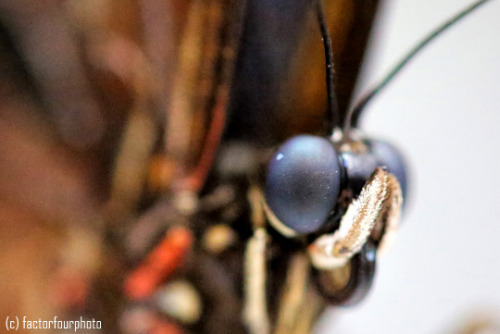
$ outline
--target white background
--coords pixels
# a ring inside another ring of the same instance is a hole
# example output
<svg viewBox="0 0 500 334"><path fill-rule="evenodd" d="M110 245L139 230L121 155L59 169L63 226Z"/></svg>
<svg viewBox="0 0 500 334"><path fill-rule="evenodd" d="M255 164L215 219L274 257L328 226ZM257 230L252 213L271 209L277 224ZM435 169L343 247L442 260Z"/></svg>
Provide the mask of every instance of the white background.
<svg viewBox="0 0 500 334"><path fill-rule="evenodd" d="M379 260L374 288L368 298L362 305L349 309L332 309L325 314L317 329L317 333L368 334L387 333L445 333L477 314L488 314L500 321L500 25L500 1L491 1L432 43L370 106L363 121L363 127L369 134L391 140L405 152L412 171L410 202L395 246L388 255ZM398 59L428 32L471 2L462 0L386 0L379 15L361 91L382 77Z"/></svg>

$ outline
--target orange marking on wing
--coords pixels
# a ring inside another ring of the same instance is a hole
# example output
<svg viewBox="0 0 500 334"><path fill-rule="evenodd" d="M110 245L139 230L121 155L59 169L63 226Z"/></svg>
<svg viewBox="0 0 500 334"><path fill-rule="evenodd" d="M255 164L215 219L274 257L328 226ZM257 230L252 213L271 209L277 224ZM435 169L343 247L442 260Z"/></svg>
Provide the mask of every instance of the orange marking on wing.
<svg viewBox="0 0 500 334"><path fill-rule="evenodd" d="M160 284L164 281L181 265L193 242L193 237L192 233L188 228L182 227L176 227L169 230L165 237L159 245L153 249L145 259L127 278L124 285L125 293L130 299L142 299L151 295Z"/></svg>

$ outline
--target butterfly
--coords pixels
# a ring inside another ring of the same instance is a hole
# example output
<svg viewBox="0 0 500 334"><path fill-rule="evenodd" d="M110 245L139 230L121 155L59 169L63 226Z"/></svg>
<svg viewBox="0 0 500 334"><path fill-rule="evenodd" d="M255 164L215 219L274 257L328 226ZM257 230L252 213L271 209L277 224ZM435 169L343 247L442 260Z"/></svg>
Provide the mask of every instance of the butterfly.
<svg viewBox="0 0 500 334"><path fill-rule="evenodd" d="M405 166L398 150L389 143L363 134L358 122L364 103L351 106L350 102L378 3L329 2L324 10L317 1L166 1L147 0L122 2L67 1L62 7L54 2L30 12L29 1L2 4L3 45L10 69L17 70L11 81L27 104L40 109L43 121L25 127L44 128L69 161L76 161L68 174L75 188L56 178L43 188L32 182L31 196L48 207L55 192L74 198L70 189L82 188L79 199L55 205L60 210L48 210L50 219L62 221L61 228L70 236L50 278L53 294L47 300L68 317L83 314L105 317L99 310L112 310L103 322L109 331L119 328L124 332L308 332L327 304L352 304L363 299L371 287L377 254L392 242L406 192ZM39 172L57 170L47 159L35 164ZM42 136L39 147L49 147L49 140ZM31 170L21 175L40 175Z"/></svg>

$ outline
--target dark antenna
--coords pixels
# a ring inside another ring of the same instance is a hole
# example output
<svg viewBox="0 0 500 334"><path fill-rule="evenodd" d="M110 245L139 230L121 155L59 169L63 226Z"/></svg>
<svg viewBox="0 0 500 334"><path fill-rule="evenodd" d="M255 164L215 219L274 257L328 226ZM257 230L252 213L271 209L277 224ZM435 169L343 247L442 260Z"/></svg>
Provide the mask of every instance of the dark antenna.
<svg viewBox="0 0 500 334"><path fill-rule="evenodd" d="M446 30L462 19L489 0L481 0L466 8L448 20L443 24L434 30L426 37L422 40L407 54L402 58L383 80L365 94L347 114L344 125L344 133L348 133L351 128L356 126L363 110L369 102L385 88L392 80L414 57L432 41Z"/></svg>
<svg viewBox="0 0 500 334"><path fill-rule="evenodd" d="M327 92L328 100L327 128L326 131L330 135L334 128L341 126L340 119L339 109L335 86L335 74L332 44L329 31L326 22L322 0L315 0L316 14L320 26L324 49L325 56Z"/></svg>

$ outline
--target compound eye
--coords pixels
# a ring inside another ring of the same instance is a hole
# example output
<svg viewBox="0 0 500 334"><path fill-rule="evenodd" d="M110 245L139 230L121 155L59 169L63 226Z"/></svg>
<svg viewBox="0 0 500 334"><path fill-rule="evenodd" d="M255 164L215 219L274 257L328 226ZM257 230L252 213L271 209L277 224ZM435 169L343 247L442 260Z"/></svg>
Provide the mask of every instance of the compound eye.
<svg viewBox="0 0 500 334"><path fill-rule="evenodd" d="M377 160L379 166L387 169L387 171L393 174L397 179L400 184L402 193L404 199L406 199L408 188L407 169L406 165L405 160L402 154L396 147L389 143L385 141L379 140L369 140L367 143L371 151L374 155Z"/></svg>
<svg viewBox="0 0 500 334"><path fill-rule="evenodd" d="M321 228L326 222L337 201L340 189L340 169L337 154L331 142L327 138L309 135L300 135L290 139L282 145L274 155L269 163L265 191L265 197L268 210L275 219L270 219L271 223L284 234L302 234L314 232Z"/></svg>

